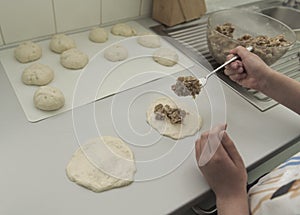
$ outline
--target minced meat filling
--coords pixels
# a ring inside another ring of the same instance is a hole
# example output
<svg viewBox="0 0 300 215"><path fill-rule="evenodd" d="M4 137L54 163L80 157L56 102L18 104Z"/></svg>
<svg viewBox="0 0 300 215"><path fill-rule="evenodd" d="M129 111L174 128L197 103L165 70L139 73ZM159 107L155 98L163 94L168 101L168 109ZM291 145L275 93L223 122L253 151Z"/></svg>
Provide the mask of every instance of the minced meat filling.
<svg viewBox="0 0 300 215"><path fill-rule="evenodd" d="M198 79L192 76L188 76L184 77L178 77L177 80L176 84L171 87L174 92L179 96L187 96L192 95L194 99L195 97L195 96L199 94L201 90L201 85Z"/></svg>
<svg viewBox="0 0 300 215"><path fill-rule="evenodd" d="M181 124L183 120L187 113L183 110L178 108L172 108L168 105L159 104L155 106L154 111L155 115L155 119L160 120L164 120L167 118L169 119L172 124Z"/></svg>
<svg viewBox="0 0 300 215"><path fill-rule="evenodd" d="M278 35L274 37L262 36L253 37L250 35L245 35L240 38L236 39L238 40L244 43L242 44L246 46L253 45L251 46L255 45L265 47L277 47L286 46L290 44L285 38L284 35Z"/></svg>
<svg viewBox="0 0 300 215"><path fill-rule="evenodd" d="M252 46L271 47L277 47L286 46L290 44L285 38L284 35L281 34L274 37L269 37L265 35L261 35L254 37L248 34L245 34L236 40L241 41L243 46ZM235 27L230 23L224 23L226 24L216 26L215 30L220 33L228 37L233 38L233 33L235 29Z"/></svg>
<svg viewBox="0 0 300 215"><path fill-rule="evenodd" d="M218 25L215 29L217 31L222 34L232 38L233 37L233 33L235 29L235 27L230 23L226 23L222 25Z"/></svg>

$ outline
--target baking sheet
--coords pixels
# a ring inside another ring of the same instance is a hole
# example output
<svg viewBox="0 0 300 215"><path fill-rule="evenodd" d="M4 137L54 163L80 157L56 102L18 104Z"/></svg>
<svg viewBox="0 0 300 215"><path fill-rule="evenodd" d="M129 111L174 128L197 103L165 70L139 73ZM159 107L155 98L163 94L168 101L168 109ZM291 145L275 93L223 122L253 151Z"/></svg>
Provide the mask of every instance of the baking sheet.
<svg viewBox="0 0 300 215"><path fill-rule="evenodd" d="M58 114L70 110L75 107L83 105L102 98L137 86L158 78L184 70L193 66L193 62L184 55L180 51L176 50L179 56L179 63L172 67L165 67L153 61L151 55L156 49L147 48L140 45L136 42L136 37L126 38L109 34L109 40L102 44L91 42L88 38L89 31L75 34L69 36L75 40L78 49L84 52L88 55L90 60L88 65L81 70L69 70L60 65L60 55L54 53L48 48L50 39L37 43L41 45L43 51L43 55L39 60L25 64L19 63L14 57L13 52L15 48L7 49L0 52L1 61L2 65L27 118L31 122L35 122ZM55 75L54 79L49 85L61 89L65 96L66 103L64 107L56 111L47 112L39 110L35 108L32 100L34 92L39 87L24 85L21 80L21 76L24 69L30 65L37 62L48 65L55 71ZM120 43L128 49L129 57L125 61L119 62L109 62L103 56L103 50L110 45L115 43ZM149 32L148 30L136 22L132 21L127 23L136 29L138 33ZM175 50L175 48L163 39L161 39L162 47L169 47ZM130 81L133 77L138 76L142 73L148 73L148 76L142 76L134 82ZM105 28L110 32L110 26Z"/></svg>

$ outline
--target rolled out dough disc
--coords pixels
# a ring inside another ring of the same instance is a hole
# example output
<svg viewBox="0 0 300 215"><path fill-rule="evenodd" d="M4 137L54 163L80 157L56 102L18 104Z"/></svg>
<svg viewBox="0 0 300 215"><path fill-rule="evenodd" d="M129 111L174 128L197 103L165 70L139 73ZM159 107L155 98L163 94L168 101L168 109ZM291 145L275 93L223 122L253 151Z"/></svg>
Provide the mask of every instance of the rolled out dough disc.
<svg viewBox="0 0 300 215"><path fill-rule="evenodd" d="M82 186L95 192L100 192L111 189L128 185L133 182L136 169L134 160L134 156L129 146L117 137L103 136L88 141L78 149L74 153L66 168L66 172L69 179L77 184Z"/></svg>
<svg viewBox="0 0 300 215"><path fill-rule="evenodd" d="M181 139L185 137L194 135L202 126L202 121L201 116L197 113L190 111L175 104L175 102L171 100L172 99L166 97L162 97L154 101L149 107L146 114L147 118L147 122L162 135L170 137L174 139ZM172 124L169 119L160 120L156 119L156 115L154 112L154 107L158 104L168 105L172 108L179 108L184 110L188 113L187 114L184 118L182 123L180 124Z"/></svg>

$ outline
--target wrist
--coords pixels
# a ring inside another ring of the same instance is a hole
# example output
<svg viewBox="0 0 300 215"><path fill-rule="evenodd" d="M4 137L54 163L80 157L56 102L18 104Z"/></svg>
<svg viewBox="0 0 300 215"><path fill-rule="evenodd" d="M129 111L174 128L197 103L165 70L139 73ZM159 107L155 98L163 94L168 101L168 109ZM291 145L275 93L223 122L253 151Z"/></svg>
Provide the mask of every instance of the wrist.
<svg viewBox="0 0 300 215"><path fill-rule="evenodd" d="M246 191L243 191L243 192L236 194L229 195L225 196L217 196L216 203L219 215L235 214L238 215L245 215L249 214L248 196Z"/></svg>
<svg viewBox="0 0 300 215"><path fill-rule="evenodd" d="M268 90L270 83L270 81L272 77L276 72L277 71L275 71L269 67L268 66L265 70L264 74L260 77L257 85L256 90L257 90L264 93L265 92Z"/></svg>

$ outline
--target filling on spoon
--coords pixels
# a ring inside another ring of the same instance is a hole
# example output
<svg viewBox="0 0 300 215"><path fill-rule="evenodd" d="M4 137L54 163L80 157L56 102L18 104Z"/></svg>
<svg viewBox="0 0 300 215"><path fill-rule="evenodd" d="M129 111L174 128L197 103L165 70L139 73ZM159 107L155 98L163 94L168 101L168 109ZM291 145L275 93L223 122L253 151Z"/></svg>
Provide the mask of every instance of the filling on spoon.
<svg viewBox="0 0 300 215"><path fill-rule="evenodd" d="M171 88L175 93L176 95L181 96L188 96L192 95L195 100L196 95L197 95L200 93L202 85L201 84L198 79L192 76L187 76L185 77L178 77L176 82L175 84L171 86Z"/></svg>

